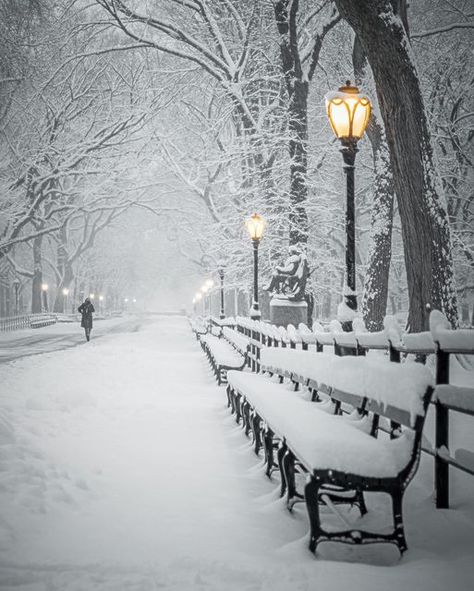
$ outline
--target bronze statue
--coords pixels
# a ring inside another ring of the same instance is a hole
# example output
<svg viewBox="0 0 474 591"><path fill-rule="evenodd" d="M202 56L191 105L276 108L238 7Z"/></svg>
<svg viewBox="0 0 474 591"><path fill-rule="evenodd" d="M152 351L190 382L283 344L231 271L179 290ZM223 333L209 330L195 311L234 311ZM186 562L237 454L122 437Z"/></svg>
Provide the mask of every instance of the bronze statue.
<svg viewBox="0 0 474 591"><path fill-rule="evenodd" d="M293 301L300 301L305 299L305 291L307 279L309 275L309 269L306 254L302 247L294 246L289 246L289 255L283 265L276 267L269 285L264 289L279 297Z"/></svg>

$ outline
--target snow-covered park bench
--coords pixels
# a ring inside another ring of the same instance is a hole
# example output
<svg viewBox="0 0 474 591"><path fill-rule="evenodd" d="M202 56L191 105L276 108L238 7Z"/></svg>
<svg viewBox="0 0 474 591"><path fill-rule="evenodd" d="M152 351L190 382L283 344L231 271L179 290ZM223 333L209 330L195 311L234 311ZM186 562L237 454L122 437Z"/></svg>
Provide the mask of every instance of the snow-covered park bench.
<svg viewBox="0 0 474 591"><path fill-rule="evenodd" d="M207 334L200 336L201 345L209 360L218 384L219 385L227 381L226 375L229 370L242 370L247 364L248 344L248 340L231 328L226 327L219 329L215 327Z"/></svg>
<svg viewBox="0 0 474 591"><path fill-rule="evenodd" d="M252 430L254 441L261 441L264 448L268 475L275 468L273 451L278 444L278 461L282 482L282 495L286 492L288 508L304 497L310 518L311 530L310 549L314 552L319 542L331 540L354 544L381 542L394 542L402 553L406 550L402 513L403 494L416 471L419 459L423 424L433 389L432 375L426 367L417 363L397 364L385 359L371 359L364 357L339 357L322 353L276 349L261 350L261 368L281 378L290 377L292 384L296 378L313 392L326 393L326 401L314 402L303 398L285 383L265 375L230 371L228 375L228 394L233 410L241 416L244 424ZM392 499L393 530L389 533L377 533L349 527L343 531L328 532L321 526L318 504L323 503L334 509L338 503L356 503L363 514L366 510L363 493L368 492L386 492ZM296 490L295 474L298 470L307 473L308 479L303 495ZM391 420L401 426L397 433L383 429ZM341 417L342 406L351 413Z"/></svg>
<svg viewBox="0 0 474 591"><path fill-rule="evenodd" d="M190 325L191 325L191 329L197 340L199 340L200 336L206 334L207 332L207 327L205 321L200 317L194 317L189 319Z"/></svg>

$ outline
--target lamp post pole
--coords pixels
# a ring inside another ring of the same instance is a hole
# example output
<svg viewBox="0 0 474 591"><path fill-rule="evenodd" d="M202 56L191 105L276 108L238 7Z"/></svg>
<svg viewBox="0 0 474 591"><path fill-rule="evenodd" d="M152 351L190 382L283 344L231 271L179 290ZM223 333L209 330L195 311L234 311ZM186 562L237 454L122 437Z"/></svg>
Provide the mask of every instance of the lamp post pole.
<svg viewBox="0 0 474 591"><path fill-rule="evenodd" d="M252 308L250 313L250 317L254 319L258 319L262 316L259 308L258 287L258 255L259 239L252 239L253 247L254 274L253 283L253 299Z"/></svg>
<svg viewBox="0 0 474 591"><path fill-rule="evenodd" d="M345 259L346 275L346 289L344 294L345 302L348 308L354 311L357 310L356 279L355 252L355 159L358 151L357 144L357 140L350 138L345 138L342 142L341 152L343 157L344 164L343 168L346 178L346 217L345 221L346 239Z"/></svg>
<svg viewBox="0 0 474 591"><path fill-rule="evenodd" d="M224 270L221 266L218 271L220 280L220 318L221 320L225 318L225 309L224 288Z"/></svg>

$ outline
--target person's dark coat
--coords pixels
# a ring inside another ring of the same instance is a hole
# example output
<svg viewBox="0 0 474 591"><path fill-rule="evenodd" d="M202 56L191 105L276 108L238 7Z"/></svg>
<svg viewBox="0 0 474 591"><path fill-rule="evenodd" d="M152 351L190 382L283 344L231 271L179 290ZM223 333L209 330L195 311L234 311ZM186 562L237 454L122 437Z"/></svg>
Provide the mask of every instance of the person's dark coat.
<svg viewBox="0 0 474 591"><path fill-rule="evenodd" d="M92 329L93 323L93 319L92 314L95 310L93 304L87 299L79 306L78 311L82 316L81 323L81 327L86 328Z"/></svg>

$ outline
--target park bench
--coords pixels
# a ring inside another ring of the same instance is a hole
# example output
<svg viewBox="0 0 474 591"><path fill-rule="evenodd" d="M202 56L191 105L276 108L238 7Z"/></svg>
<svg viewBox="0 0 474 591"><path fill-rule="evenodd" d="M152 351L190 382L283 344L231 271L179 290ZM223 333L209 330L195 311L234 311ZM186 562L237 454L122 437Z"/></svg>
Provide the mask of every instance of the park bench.
<svg viewBox="0 0 474 591"><path fill-rule="evenodd" d="M431 374L423 365L414 363L396 364L385 360L351 357L331 357L324 354L285 350L279 369L275 364L275 351L269 352L269 360L264 349L262 355L262 368L280 376L298 377L305 385L319 392L327 392L331 400L350 407L363 417L355 421L345 419L338 413L332 415L320 410L320 405L304 400L281 383L276 383L264 375L228 372L228 393L233 410L243 418L247 416L256 441L264 448L268 475L273 467L273 451L278 441L278 465L282 480L281 493L286 491L288 509L304 496L310 519L311 531L310 549L314 552L319 542L332 540L355 544L382 542L395 543L402 554L406 549L401 507L404 491L416 471L419 459L422 430L427 407L433 391ZM387 534L349 528L341 532L328 532L322 528L319 515L319 502L335 509L335 503L357 504L362 514L366 511L363 492L385 492L391 496L393 509L393 531ZM295 473L298 469L308 474L308 481L303 495L296 491ZM389 438L379 427L382 420L395 422L402 427L398 433L392 432ZM303 376L302 365L312 370ZM294 358L287 364L285 356ZM321 363L314 363L321 354Z"/></svg>
<svg viewBox="0 0 474 591"><path fill-rule="evenodd" d="M214 328L207 334L200 336L200 343L207 356L219 386L227 381L226 375L229 370L242 370L247 364L248 341L232 329L225 327L221 329Z"/></svg>
<svg viewBox="0 0 474 591"><path fill-rule="evenodd" d="M200 336L206 334L207 332L207 327L203 319L199 317L189 318L190 326L191 324L191 329L197 340L199 340Z"/></svg>

